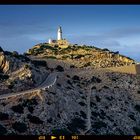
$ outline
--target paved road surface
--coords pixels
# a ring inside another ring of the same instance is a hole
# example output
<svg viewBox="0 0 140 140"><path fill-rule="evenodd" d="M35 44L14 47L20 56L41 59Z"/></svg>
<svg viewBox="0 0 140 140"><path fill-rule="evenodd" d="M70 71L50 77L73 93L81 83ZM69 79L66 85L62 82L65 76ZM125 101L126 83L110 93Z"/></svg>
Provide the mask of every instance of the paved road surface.
<svg viewBox="0 0 140 140"><path fill-rule="evenodd" d="M45 80L42 84L37 87L33 89L28 90L15 93L11 93L0 95L0 99L5 99L11 97L15 97L19 95L24 95L30 93L36 92L40 92L40 88L41 89L45 90L46 88L50 88L49 87L54 85L56 81L57 77L57 73L55 72L53 73L51 73Z"/></svg>

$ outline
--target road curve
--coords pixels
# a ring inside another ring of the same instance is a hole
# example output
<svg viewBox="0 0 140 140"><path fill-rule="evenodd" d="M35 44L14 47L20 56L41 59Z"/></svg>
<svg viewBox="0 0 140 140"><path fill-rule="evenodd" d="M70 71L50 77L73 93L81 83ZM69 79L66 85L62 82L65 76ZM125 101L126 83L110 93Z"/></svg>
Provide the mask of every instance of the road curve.
<svg viewBox="0 0 140 140"><path fill-rule="evenodd" d="M16 97L16 96L28 94L28 93L39 92L41 88L42 89L45 90L46 88L50 88L49 87L54 85L56 81L57 77L57 72L53 72L55 73L52 73L49 75L48 76L44 81L44 82L39 85L38 87L24 91L13 93L11 93L0 95L0 99L3 99L12 97Z"/></svg>
<svg viewBox="0 0 140 140"><path fill-rule="evenodd" d="M88 93L87 96L87 110L86 117L87 115L86 124L86 129L84 131L80 131L81 133L81 135L86 135L86 133L90 130L91 126L91 110L90 106L91 92L92 92L91 85Z"/></svg>

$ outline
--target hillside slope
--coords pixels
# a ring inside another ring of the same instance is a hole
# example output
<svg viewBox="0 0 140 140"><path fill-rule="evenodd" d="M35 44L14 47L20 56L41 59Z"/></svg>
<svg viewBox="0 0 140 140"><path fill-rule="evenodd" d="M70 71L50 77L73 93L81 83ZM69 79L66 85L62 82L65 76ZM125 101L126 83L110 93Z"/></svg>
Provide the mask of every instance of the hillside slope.
<svg viewBox="0 0 140 140"><path fill-rule="evenodd" d="M28 52L29 57L15 53L1 51L0 64L1 71L0 76L1 79L0 84L0 94L23 91L34 88L42 82L46 76L52 72L57 73L57 79L55 85L45 90L40 89L38 93L37 93L32 90L29 94L21 95L0 100L0 134L3 135L71 135L140 135L140 77L139 73L128 74L126 73L120 73L123 68L118 66L122 66L130 68L134 66L131 64L136 62L129 58L122 56L117 53L113 53L106 50L102 50L97 48L93 48L80 46L79 47L63 49L48 47L42 47L40 51L37 49L41 48L36 46ZM112 71L112 66L117 66L120 71ZM73 57L64 58L65 54L72 56ZM84 56L76 58L76 54ZM86 53L89 53L88 57L86 58ZM135 69L139 70L139 65ZM75 52L70 53L73 49ZM80 50L85 52L80 53Z"/></svg>
<svg viewBox="0 0 140 140"><path fill-rule="evenodd" d="M41 43L41 44L36 45L32 48L28 50L27 54L33 56L37 58L49 58L54 59L61 60L77 67L86 67L91 66L94 68L102 68L119 66L130 65L135 62L134 60L130 58L119 54L119 52L114 52L110 51L107 49L102 49L92 46L86 46L70 45L69 47L62 49L64 48L60 48L57 46L52 46L49 44L45 43Z"/></svg>
<svg viewBox="0 0 140 140"><path fill-rule="evenodd" d="M63 72L59 72L58 78L56 84L52 87L40 93L41 98L35 94L29 94L23 97L11 98L0 102L0 122L1 127L5 130L5 134L9 134L38 135L42 134L65 135L75 134L96 135L136 135L140 134L140 129L139 125L140 119L140 89L138 81L138 76L129 74L117 73L103 69L101 70L88 70L74 68ZM2 117L4 113L9 117L3 119Z"/></svg>

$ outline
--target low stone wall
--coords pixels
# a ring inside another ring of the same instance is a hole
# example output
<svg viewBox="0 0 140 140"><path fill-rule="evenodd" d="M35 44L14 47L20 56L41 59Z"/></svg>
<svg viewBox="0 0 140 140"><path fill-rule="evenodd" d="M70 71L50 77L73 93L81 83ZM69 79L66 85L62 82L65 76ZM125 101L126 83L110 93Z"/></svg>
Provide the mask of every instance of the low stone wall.
<svg viewBox="0 0 140 140"><path fill-rule="evenodd" d="M140 74L140 65L137 65L133 64L129 66L113 67L107 69L117 72L125 73L132 74Z"/></svg>
<svg viewBox="0 0 140 140"><path fill-rule="evenodd" d="M140 64L136 65L136 70L137 74L140 74Z"/></svg>

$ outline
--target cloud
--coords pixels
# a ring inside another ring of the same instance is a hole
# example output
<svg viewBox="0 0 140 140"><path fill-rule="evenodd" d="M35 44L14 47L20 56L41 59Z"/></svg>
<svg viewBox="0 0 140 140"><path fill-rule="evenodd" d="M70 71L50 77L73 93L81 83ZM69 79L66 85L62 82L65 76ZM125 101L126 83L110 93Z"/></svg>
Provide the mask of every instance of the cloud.
<svg viewBox="0 0 140 140"><path fill-rule="evenodd" d="M140 28L136 27L132 28L121 28L98 34L90 35L87 34L79 36L73 35L70 36L70 40L72 40L81 44L93 45L100 48L107 48L113 51L118 51L122 54L130 57L138 61L140 61L140 44L135 43L138 42L139 42L140 32Z"/></svg>
<svg viewBox="0 0 140 140"><path fill-rule="evenodd" d="M140 35L140 28L138 27L134 27L132 28L122 28L116 29L106 33L106 36L105 34L102 36L109 38L120 38L133 36Z"/></svg>
<svg viewBox="0 0 140 140"><path fill-rule="evenodd" d="M28 49L35 45L39 43L40 42L30 40L29 38L25 37L18 37L14 38L6 38L4 39L0 38L0 46L6 51L18 51L20 53L26 52Z"/></svg>
<svg viewBox="0 0 140 140"><path fill-rule="evenodd" d="M139 35L140 37L140 28L138 27L132 27L134 28L130 27L132 28L120 28L116 29L106 32L99 33L95 34L92 34L88 35L90 34L81 35L77 36L79 35L71 35L72 38L72 36L74 37L78 40L82 40L86 39L91 40L97 40L95 41L101 40L99 41L105 40L116 39L120 39L129 37L133 36L137 36Z"/></svg>
<svg viewBox="0 0 140 140"><path fill-rule="evenodd" d="M115 46L119 46L122 45L118 42L120 41L113 40L109 40L111 41L107 40L103 42L105 43L105 45L109 47Z"/></svg>
<svg viewBox="0 0 140 140"><path fill-rule="evenodd" d="M18 36L24 36L28 35L26 36L31 35L42 34L46 33L46 35L54 32L56 29L52 27L46 27L48 26L44 24L46 23L41 24L37 23L24 24L12 23L10 21L9 25L7 22L0 22L0 30L1 28L0 34L0 38L12 38L10 37L14 38Z"/></svg>
<svg viewBox="0 0 140 140"><path fill-rule="evenodd" d="M42 34L43 33L39 34L40 33L36 34L30 34L25 36L27 37L31 40L42 41L48 41L47 34L46 33Z"/></svg>
<svg viewBox="0 0 140 140"><path fill-rule="evenodd" d="M124 54L125 55L129 56L135 60L139 62L140 62L140 44L135 44L131 45L125 44L126 45L122 45L121 49L120 47L120 52Z"/></svg>

